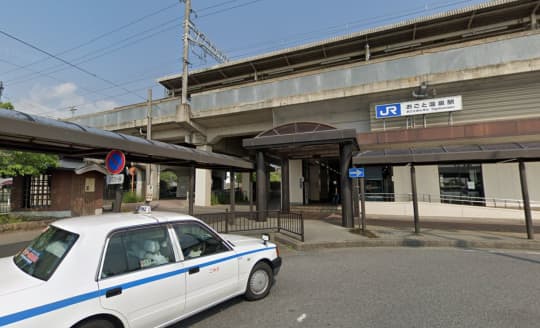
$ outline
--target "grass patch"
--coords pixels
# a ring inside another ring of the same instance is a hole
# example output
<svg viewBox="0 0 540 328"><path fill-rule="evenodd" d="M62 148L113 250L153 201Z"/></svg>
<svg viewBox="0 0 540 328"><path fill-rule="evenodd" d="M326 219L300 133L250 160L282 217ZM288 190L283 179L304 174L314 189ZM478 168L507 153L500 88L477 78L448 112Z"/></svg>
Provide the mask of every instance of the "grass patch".
<svg viewBox="0 0 540 328"><path fill-rule="evenodd" d="M357 234L370 238L379 238L376 234L368 230L365 230L365 231L359 228L356 228L348 230L352 233Z"/></svg>
<svg viewBox="0 0 540 328"><path fill-rule="evenodd" d="M7 214L3 214L1 215L0 216L0 224L4 224L15 223L23 222L24 220L23 218L19 216L15 216Z"/></svg>
<svg viewBox="0 0 540 328"><path fill-rule="evenodd" d="M135 192L125 192L124 194L123 192L123 197L122 202L125 203L136 203L141 202L145 199L144 198L141 194L141 196L137 196Z"/></svg>
<svg viewBox="0 0 540 328"><path fill-rule="evenodd" d="M33 221L37 221L51 218L46 217L26 216L22 215L4 214L0 214L0 224L8 224L26 222Z"/></svg>

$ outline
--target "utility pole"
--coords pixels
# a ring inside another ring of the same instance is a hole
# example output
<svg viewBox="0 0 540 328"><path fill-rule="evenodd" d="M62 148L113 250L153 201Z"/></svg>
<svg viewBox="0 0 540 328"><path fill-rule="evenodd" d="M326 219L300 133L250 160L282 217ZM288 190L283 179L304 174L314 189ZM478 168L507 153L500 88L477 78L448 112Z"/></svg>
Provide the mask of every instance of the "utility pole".
<svg viewBox="0 0 540 328"><path fill-rule="evenodd" d="M0 81L0 102L2 102L2 96L4 88L3 83L4 82Z"/></svg>
<svg viewBox="0 0 540 328"><path fill-rule="evenodd" d="M190 18L192 9L191 8L191 0L179 0L185 3L185 7L183 27L183 52L182 83L181 102L184 110L186 110L186 113L190 114L188 106L188 76L189 54L189 46L190 42L202 49L204 53L213 57L217 62L222 63L226 62L229 60L226 55L217 48L209 39L205 34L197 29L194 23L192 23Z"/></svg>
<svg viewBox="0 0 540 328"><path fill-rule="evenodd" d="M182 79L181 104L186 113L190 114L187 102L188 74L188 72L189 58L188 60L189 52L189 42L190 24L191 4L191 0L184 0L185 4L184 22L183 47L183 56Z"/></svg>
<svg viewBox="0 0 540 328"><path fill-rule="evenodd" d="M153 198L153 188L151 176L152 172L152 164L146 164L146 177L145 181L146 185L145 202L146 205L149 205ZM147 121L147 128L146 139L151 141L152 136L151 132L152 126L152 89L148 89L148 98Z"/></svg>
<svg viewBox="0 0 540 328"><path fill-rule="evenodd" d="M188 79L189 57L189 44L192 42L203 50L205 54L211 55L216 61L221 62L228 61L227 57L220 52L209 40L203 33L199 31L191 21L191 0L180 0L180 2L184 2L185 6L183 28L183 46L182 69L181 100L181 107L180 109L186 120L188 122L197 130L196 124L194 122L190 122L191 116L191 110L188 101ZM188 202L189 214L193 216L195 193L195 168L193 165L190 170L189 181ZM190 37L192 33L194 37Z"/></svg>
<svg viewBox="0 0 540 328"><path fill-rule="evenodd" d="M74 114L77 109L75 106L71 106L69 110L71 113L71 117L74 117Z"/></svg>

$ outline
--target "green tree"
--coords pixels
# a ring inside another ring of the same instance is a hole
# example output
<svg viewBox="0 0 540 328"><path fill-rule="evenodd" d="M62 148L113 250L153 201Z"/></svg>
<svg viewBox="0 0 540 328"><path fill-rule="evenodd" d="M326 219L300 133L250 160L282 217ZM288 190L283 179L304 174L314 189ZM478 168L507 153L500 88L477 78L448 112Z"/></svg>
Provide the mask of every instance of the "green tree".
<svg viewBox="0 0 540 328"><path fill-rule="evenodd" d="M32 175L37 175L52 167L56 167L58 164L58 156L54 155L16 151L0 150L0 176ZM4 103L0 102L0 108L9 110L13 110L14 106L9 102Z"/></svg>

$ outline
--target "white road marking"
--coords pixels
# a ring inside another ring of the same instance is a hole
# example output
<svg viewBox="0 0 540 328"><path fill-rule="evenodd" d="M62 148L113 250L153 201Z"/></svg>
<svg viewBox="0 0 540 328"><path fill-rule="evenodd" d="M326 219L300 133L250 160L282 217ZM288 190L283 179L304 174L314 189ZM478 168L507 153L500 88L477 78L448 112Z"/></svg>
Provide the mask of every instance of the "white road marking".
<svg viewBox="0 0 540 328"><path fill-rule="evenodd" d="M298 317L297 320L299 322L301 322L306 319L307 315L304 313Z"/></svg>

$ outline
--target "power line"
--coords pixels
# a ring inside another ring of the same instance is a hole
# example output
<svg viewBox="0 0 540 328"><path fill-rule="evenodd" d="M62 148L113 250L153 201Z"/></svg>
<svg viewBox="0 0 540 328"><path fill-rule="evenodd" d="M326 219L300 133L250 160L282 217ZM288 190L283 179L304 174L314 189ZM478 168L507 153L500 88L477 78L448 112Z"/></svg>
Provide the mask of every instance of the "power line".
<svg viewBox="0 0 540 328"><path fill-rule="evenodd" d="M148 18L156 15L177 5L177 1L167 6L148 14L141 17L135 19L127 23L107 32L101 34L85 42L73 47L55 54L57 56L65 54L81 48L85 46L93 43L103 38L120 31L128 27L136 24ZM49 57L43 57L43 58L25 65L22 65L21 68L26 68L34 65L40 63L49 59ZM6 72L2 72L1 74L8 74L19 69L18 67L17 69L13 69Z"/></svg>
<svg viewBox="0 0 540 328"><path fill-rule="evenodd" d="M87 101L83 102L73 105L52 109L25 99L18 101L18 102L31 104L32 107L38 107L44 109L44 111L32 111L33 114L43 116L55 118L49 114L55 113L59 114L63 111L68 110L73 107L82 107L92 105L96 105L100 102L105 101L127 95L132 93L130 92L123 92L125 93L118 94L104 98L93 101ZM150 86L145 86L145 87L133 90L133 92L140 92L154 86L152 85ZM5 98L9 99L12 103L15 101L6 96ZM155 104L152 106L159 108L159 105Z"/></svg>
<svg viewBox="0 0 540 328"><path fill-rule="evenodd" d="M179 19L175 18L159 24L143 31L128 37L102 48L95 50L73 59L75 61L84 59L93 54L103 51L102 53L82 61L77 62L76 66L102 57L138 43L158 34L181 27L182 23L177 23L162 29L149 35L142 37L139 36L161 27L166 26L178 20ZM10 85L26 82L36 74L45 74L43 73L51 74L59 72L65 69L58 69L64 65L60 64L29 74L21 75L12 79L11 81L8 81ZM205 17L217 14L253 4L265 0L253 0L231 7L225 8L221 10L210 13L200 17ZM207 10L230 3L239 1L237 0L229 0L231 1L226 1L219 4L201 9L200 11ZM108 51L106 50L111 47L135 38L139 37L133 41L124 45L112 49ZM160 12L171 7L172 5L155 12L154 13ZM24 65L19 68L25 68L31 65ZM123 26L129 26L127 24Z"/></svg>
<svg viewBox="0 0 540 328"><path fill-rule="evenodd" d="M214 11L204 15L197 17L199 18L203 18L221 13L235 9L243 7L260 2L266 0L253 0L238 5L222 9ZM232 1L228 1L226 2L230 2Z"/></svg>
<svg viewBox="0 0 540 328"><path fill-rule="evenodd" d="M121 50L157 35L158 35L171 29L172 28L165 28L125 44L111 49L112 46L120 44L155 29L160 26L169 24L177 21L176 17L175 19L168 21L164 23L118 41L110 45L90 52L82 56L76 58L72 60L77 65L89 62L115 52ZM38 74L46 72L48 74L52 74L63 71L67 69L64 64L61 64L49 67L37 72ZM14 85L22 82L26 82L34 76L34 74L26 74L14 78L10 81L10 85ZM175 28L181 25L178 23L171 27ZM90 55L101 52L101 53L89 58Z"/></svg>
<svg viewBox="0 0 540 328"><path fill-rule="evenodd" d="M61 83L70 83L70 82L58 78L50 74L35 71L29 68L25 68L25 69L30 71L38 75L49 78ZM87 92L86 94L94 94L100 96L109 96L97 92L97 91L92 90L87 88L83 86L78 86L78 88ZM4 59L0 59L0 61L16 67L22 67L22 66ZM12 83L6 83L6 86L10 86L14 84Z"/></svg>
<svg viewBox="0 0 540 328"><path fill-rule="evenodd" d="M404 13L397 13L391 16L385 15L378 16L367 20L358 20L338 25L330 26L322 29L314 30L292 35L296 38L291 38L278 41L267 41L255 43L245 47L227 50L227 52L233 54L240 53L236 55L231 55L231 59L238 59L257 52L275 50L279 47L283 47L308 41L318 40L322 39L320 33L324 32L331 33L336 33L343 30L349 29L353 27L370 26L377 23L381 23L409 17L414 15L437 10L461 4L473 2L471 0L460 0L462 1L446 2L440 2L432 4L434 7L419 9L415 9ZM270 43L277 44L276 46L266 46ZM312 37L298 38L304 36L309 36L313 35ZM250 51L238 52L249 49Z"/></svg>
<svg viewBox="0 0 540 328"><path fill-rule="evenodd" d="M226 1L216 4L200 9L196 10L193 11L197 12L201 12L205 11L219 7L223 6L230 3L238 2L240 0L228 0L230 1Z"/></svg>
<svg viewBox="0 0 540 328"><path fill-rule="evenodd" d="M431 8L426 8L422 10L417 10L398 15L387 17L389 16L381 16L373 18L367 22L365 21L358 21L350 22L345 25L339 25L300 34L298 35L308 35L322 31L327 31L336 32L340 29L344 29L346 27L350 28L352 26L371 24L382 21L387 21L392 19L406 17L415 14L439 9L462 3L472 2L469 0L467 1L457 1L438 6ZM84 61L87 62L93 60L124 48L128 46L139 42L152 36L148 36L133 41L133 42L113 49ZM251 1L210 13L201 17L204 17L217 14L226 11L245 6L261 1L263 0L257 0L255 1ZM230 0L232 1L227 1L208 7L204 8L198 11L205 11L238 1L239 0ZM172 26L162 29L156 33L159 33L176 28L182 24L177 23ZM168 23L178 20L176 19L168 21L145 31L148 31L163 26ZM105 88L105 90L109 89L116 88L123 84L119 84L109 81L113 87L109 88ZM250 49L254 51L258 48L250 48L254 46L252 46L243 49ZM125 88L121 88L127 92L127 94L133 93ZM299 41L299 39L287 41L290 43ZM232 57L237 58L246 54L242 54ZM59 81L64 82L51 76L47 76ZM97 94L95 91L87 90L91 93ZM104 48L97 50L100 51L108 48ZM135 36L132 36L126 39L131 39ZM109 99L112 97L106 96L108 97L103 99ZM138 95L139 98L145 99ZM266 49L270 49L268 46ZM77 63L78 66L81 63ZM361 22L361 24L357 23ZM155 35L155 33L151 35Z"/></svg>
<svg viewBox="0 0 540 328"><path fill-rule="evenodd" d="M98 102L121 97L131 93L124 92L120 94L112 95L104 95L99 92L103 91L115 88L116 87L108 87L95 90L90 90L83 87L78 87L82 90L88 91L86 93L78 94L75 96L83 97L92 94L100 95L102 98L95 100L91 102L85 101L85 102L74 105L75 107L79 107L87 105L97 104ZM46 111L36 112L36 114L40 115L44 115L57 112L68 109L72 106L63 107L56 109L52 111L48 108L32 102L26 99L18 101L29 103L34 107L46 108ZM152 73L151 75L147 74L143 77L140 76L134 79L118 83L120 85L127 85L142 81L153 77L158 73ZM145 87L140 89L132 90L133 92L137 92L142 91L148 89L149 85ZM160 64L147 69L149 70L158 67L163 67L163 64ZM0 61L5 62L11 65L18 65L2 59ZM48 76L58 81L64 83L68 82L57 79L52 76ZM159 107L156 103L154 106ZM178 60L175 57L174 60Z"/></svg>
<svg viewBox="0 0 540 328"><path fill-rule="evenodd" d="M55 55L23 40L12 35L4 31L0 30L0 34L12 39L25 45L37 51L45 54L74 68L79 71L91 76L102 81L110 84L131 93L131 91L128 90L107 79L101 77L96 74L89 71L81 67L71 63L67 61L62 58ZM144 99L146 98L134 93L132 94L140 98Z"/></svg>

